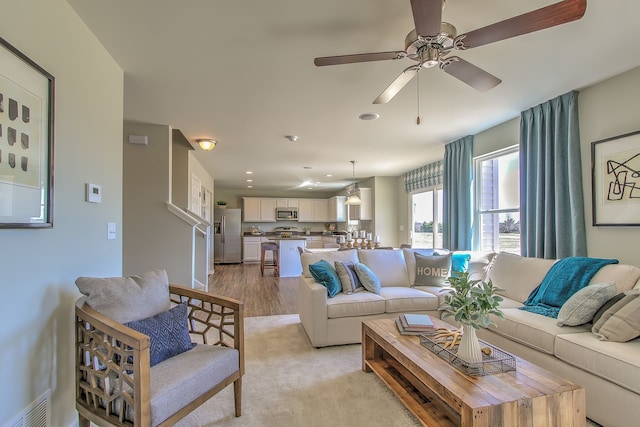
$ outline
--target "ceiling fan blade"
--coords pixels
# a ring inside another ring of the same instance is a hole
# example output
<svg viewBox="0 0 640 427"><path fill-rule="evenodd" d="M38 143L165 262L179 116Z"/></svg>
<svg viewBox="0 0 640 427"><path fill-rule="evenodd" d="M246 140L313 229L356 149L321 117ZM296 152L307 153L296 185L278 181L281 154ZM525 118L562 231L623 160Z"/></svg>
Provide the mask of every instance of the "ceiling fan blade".
<svg viewBox="0 0 640 427"><path fill-rule="evenodd" d="M414 19L415 27L417 34L421 36L434 36L440 33L442 13L442 0L411 0L411 5Z"/></svg>
<svg viewBox="0 0 640 427"><path fill-rule="evenodd" d="M500 79L463 59L456 56L451 56L441 61L440 68L448 74L458 79L479 91L484 92L493 88L502 82Z"/></svg>
<svg viewBox="0 0 640 427"><path fill-rule="evenodd" d="M407 56L405 51L391 51L389 52L368 53L337 56L323 57L314 58L314 64L317 66L335 65L375 61L401 59Z"/></svg>
<svg viewBox="0 0 640 427"><path fill-rule="evenodd" d="M420 65L412 65L404 70L373 102L373 104L381 104L389 102L418 72L420 68Z"/></svg>
<svg viewBox="0 0 640 427"><path fill-rule="evenodd" d="M463 49L468 49L548 28L570 22L579 19L584 15L586 8L586 0L564 0L557 3L484 27L459 36L456 40L456 48Z"/></svg>

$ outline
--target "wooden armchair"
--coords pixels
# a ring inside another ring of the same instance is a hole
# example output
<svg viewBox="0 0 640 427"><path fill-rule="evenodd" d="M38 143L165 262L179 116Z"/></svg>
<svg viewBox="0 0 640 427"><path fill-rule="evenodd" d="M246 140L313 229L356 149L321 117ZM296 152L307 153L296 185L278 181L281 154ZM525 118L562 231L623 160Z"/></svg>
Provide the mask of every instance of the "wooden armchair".
<svg viewBox="0 0 640 427"><path fill-rule="evenodd" d="M81 427L88 427L90 422L100 426L171 426L230 384L234 384L235 416L241 416L241 380L244 370L243 302L175 285L169 285L171 305L186 304L190 338L197 345L150 368L150 340L148 336L126 326L91 308L82 296L76 303L75 309L76 403Z"/></svg>

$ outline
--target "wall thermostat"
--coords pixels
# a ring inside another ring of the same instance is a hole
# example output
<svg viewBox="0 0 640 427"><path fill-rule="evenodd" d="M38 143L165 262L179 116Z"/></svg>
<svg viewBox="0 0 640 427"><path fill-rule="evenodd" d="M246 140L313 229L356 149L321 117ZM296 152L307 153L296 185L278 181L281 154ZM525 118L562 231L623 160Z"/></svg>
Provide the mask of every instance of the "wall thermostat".
<svg viewBox="0 0 640 427"><path fill-rule="evenodd" d="M88 183L86 185L86 190L85 201L92 203L101 203L102 190L100 185Z"/></svg>

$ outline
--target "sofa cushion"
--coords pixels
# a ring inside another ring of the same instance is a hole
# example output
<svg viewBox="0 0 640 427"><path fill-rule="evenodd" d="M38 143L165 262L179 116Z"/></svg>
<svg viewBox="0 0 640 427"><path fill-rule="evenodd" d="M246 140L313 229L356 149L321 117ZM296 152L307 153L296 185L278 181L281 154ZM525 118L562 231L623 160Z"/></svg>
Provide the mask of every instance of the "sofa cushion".
<svg viewBox="0 0 640 427"><path fill-rule="evenodd" d="M316 263L321 260L325 260L333 265L337 261L349 261L354 263L359 262L357 250L349 250L347 251L332 251L312 253L308 252L303 252L300 256L303 270L302 273L303 277L311 278L312 276L309 270L309 265Z"/></svg>
<svg viewBox="0 0 640 427"><path fill-rule="evenodd" d="M356 263L354 266L355 271L361 283L367 291L379 294L381 287L380 280L375 273L364 264L362 263Z"/></svg>
<svg viewBox="0 0 640 427"><path fill-rule="evenodd" d="M563 304L558 313L557 322L557 326L575 326L591 322L598 309L616 294L617 288L614 283L600 283L586 286L575 293Z"/></svg>
<svg viewBox="0 0 640 427"><path fill-rule="evenodd" d="M219 346L213 346L198 344L192 350L173 357L151 368L150 378L151 400L151 425L157 425L204 393L230 375L239 370L239 352L235 349ZM180 389L180 393L175 392Z"/></svg>
<svg viewBox="0 0 640 427"><path fill-rule="evenodd" d="M192 349L195 344L192 343L189 333L187 313L188 309L186 303L181 303L169 310L148 318L125 323L124 325L150 337L150 366L153 366L171 357Z"/></svg>
<svg viewBox="0 0 640 427"><path fill-rule="evenodd" d="M550 267L557 261L538 258L523 257L518 255L503 252L496 255L492 265L488 272L487 279L491 280L494 286L503 289L499 294L521 302L525 301L533 290L541 283Z"/></svg>
<svg viewBox="0 0 640 427"><path fill-rule="evenodd" d="M385 312L385 301L383 297L374 293L368 292L360 292L350 295L340 293L334 298L327 300L327 318L335 318L354 317L381 314Z"/></svg>
<svg viewBox="0 0 640 427"><path fill-rule="evenodd" d="M486 277L491 264L497 252L492 251L460 251L454 253L468 253L470 257L467 270L470 279L477 280L485 280Z"/></svg>
<svg viewBox="0 0 640 427"><path fill-rule="evenodd" d="M490 326L491 331L500 335L529 347L533 348L541 352L553 355L555 339L558 334L567 333L568 331L577 332L582 332L590 330L589 326L585 325L570 327L559 327L556 323L556 319L524 311L517 308L507 308L502 310L505 318L501 319L493 316L496 326Z"/></svg>
<svg viewBox="0 0 640 427"><path fill-rule="evenodd" d="M143 274L124 277L98 278L86 277L79 277L75 283L81 293L87 296L86 302L90 307L120 323L125 323L154 316L171 308L170 302L168 276L165 270L154 270Z"/></svg>
<svg viewBox="0 0 640 427"><path fill-rule="evenodd" d="M385 311L388 313L393 313L432 310L437 310L439 305L439 297L436 295L413 288L401 287L386 287L381 289L380 294L385 300Z"/></svg>
<svg viewBox="0 0 640 427"><path fill-rule="evenodd" d="M633 288L640 278L640 268L632 265L624 264L616 264L614 265L607 265L601 268L593 277L590 283L607 283L611 282L616 283L619 292L623 292Z"/></svg>
<svg viewBox="0 0 640 427"><path fill-rule="evenodd" d="M355 264L352 262L335 261L334 265L342 286L342 291L346 294L350 294L364 290L364 288L361 283L355 271Z"/></svg>
<svg viewBox="0 0 640 427"><path fill-rule="evenodd" d="M327 288L329 298L333 298L338 293L342 291L342 285L335 269L332 264L325 260L321 260L313 264L309 265L309 269L314 280Z"/></svg>
<svg viewBox="0 0 640 427"><path fill-rule="evenodd" d="M599 339L604 341L627 342L640 336L640 298L635 298L615 312L600 328L596 335Z"/></svg>
<svg viewBox="0 0 640 427"><path fill-rule="evenodd" d="M415 284L423 286L447 286L447 278L451 275L452 255L453 254L426 256L416 253L414 254L416 261L416 273Z"/></svg>
<svg viewBox="0 0 640 427"><path fill-rule="evenodd" d="M621 386L636 393L640 393L640 338L626 343L622 343L606 341L600 341L593 333L585 332L583 333L561 334L556 337L555 351L556 357L570 364Z"/></svg>
<svg viewBox="0 0 640 427"><path fill-rule="evenodd" d="M381 287L392 286L410 286L406 263L402 250L384 249L373 249L369 250L358 250L358 255L360 262L364 264L380 279Z"/></svg>

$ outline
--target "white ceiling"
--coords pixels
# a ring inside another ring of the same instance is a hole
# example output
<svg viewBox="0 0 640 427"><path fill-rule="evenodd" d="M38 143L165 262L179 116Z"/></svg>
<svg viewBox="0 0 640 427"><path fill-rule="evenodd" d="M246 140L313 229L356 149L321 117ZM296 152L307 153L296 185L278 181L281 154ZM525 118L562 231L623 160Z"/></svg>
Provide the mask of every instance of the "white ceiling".
<svg viewBox="0 0 640 427"><path fill-rule="evenodd" d="M182 131L193 144L196 138L210 137L221 141L213 152L196 151L196 157L213 177L217 188L247 188L245 171L253 170L254 188L273 192L297 188L304 181L318 182L317 191L344 187L352 178L351 160L357 160L356 177L395 176L442 157L444 144L468 134L475 134L519 115L521 111L571 90L583 88L640 65L636 42L640 41L640 3L636 0L588 0L585 17L572 23L465 51L455 53L503 80L499 86L482 94L434 67L420 73L420 126L416 125L418 85L415 78L389 104L373 105L372 101L404 69L413 63L410 59L321 67L313 66L314 57L396 50L404 50L404 36L413 28L410 0L67 0L125 71L124 113L127 120L169 125ZM448 0L442 16L462 33L556 2L558 0ZM377 121L360 121L357 116L368 111L381 114ZM285 135L298 135L294 144Z"/></svg>

